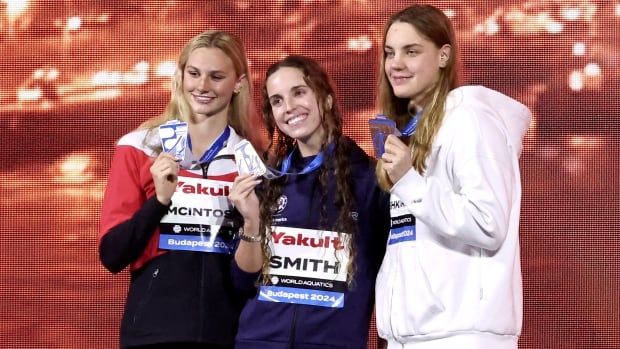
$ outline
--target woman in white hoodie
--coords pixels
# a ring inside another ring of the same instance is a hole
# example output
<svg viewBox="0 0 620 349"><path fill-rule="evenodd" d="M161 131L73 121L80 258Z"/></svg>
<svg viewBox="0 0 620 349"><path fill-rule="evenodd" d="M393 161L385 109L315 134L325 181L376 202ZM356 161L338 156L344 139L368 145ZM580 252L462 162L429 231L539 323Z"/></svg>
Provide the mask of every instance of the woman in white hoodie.
<svg viewBox="0 0 620 349"><path fill-rule="evenodd" d="M395 121L406 137L388 136L377 170L378 179L383 188L390 191L392 225L387 249L376 284L377 324L380 336L388 340L388 348L517 348L522 321L522 289L518 233L520 209L521 186L518 160L523 136L529 125L531 114L524 105L498 92L479 86L457 87L457 49L454 31L449 19L437 8L427 5L414 5L393 15L385 26L378 90L378 110Z"/></svg>

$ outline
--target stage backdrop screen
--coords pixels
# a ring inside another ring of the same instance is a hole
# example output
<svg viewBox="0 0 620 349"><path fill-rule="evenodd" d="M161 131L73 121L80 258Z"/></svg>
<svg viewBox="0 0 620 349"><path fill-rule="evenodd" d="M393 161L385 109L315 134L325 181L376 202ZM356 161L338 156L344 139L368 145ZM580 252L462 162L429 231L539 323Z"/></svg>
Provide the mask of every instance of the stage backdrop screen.
<svg viewBox="0 0 620 349"><path fill-rule="evenodd" d="M118 138L162 111L170 97L170 86L177 56L186 41L203 30L216 28L232 31L243 39L250 61L257 105L267 65L289 54L305 54L322 62L338 86L338 97L346 117L345 132L371 153L367 120L374 115L375 87L383 24L390 14L414 2L408 1L358 0L161 1L147 0L102 1L48 0L0 0L0 130L1 136L0 287L0 348L117 348L118 328L128 284L128 271L113 276L98 262L97 241L100 207L114 145ZM620 201L619 197L620 124L620 1L427 1L443 9L455 25L461 52L464 83L485 85L524 102L533 111L533 122L526 136L521 161L523 192L520 239L524 288L524 324L520 348L620 348ZM368 347L378 346L373 335Z"/></svg>

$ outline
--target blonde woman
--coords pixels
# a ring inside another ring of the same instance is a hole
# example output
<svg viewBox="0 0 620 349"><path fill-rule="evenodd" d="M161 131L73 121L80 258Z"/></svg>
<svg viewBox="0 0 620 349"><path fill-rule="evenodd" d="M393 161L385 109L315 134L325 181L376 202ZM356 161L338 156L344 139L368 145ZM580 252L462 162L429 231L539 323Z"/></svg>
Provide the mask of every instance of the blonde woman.
<svg viewBox="0 0 620 349"><path fill-rule="evenodd" d="M250 74L243 46L239 39L230 33L219 31L207 31L191 39L183 49L178 60L171 100L163 114L121 138L116 146L102 208L99 250L102 263L110 272L117 273L129 266L131 280L121 325L120 344L122 348L233 348L241 302L234 293L230 277L230 267L236 232L233 227L221 226L223 218L231 209L226 198L237 172L233 155L234 146L248 135L247 126L252 115ZM161 150L158 127L171 119L188 123L188 144L182 161L177 161L172 155Z"/></svg>

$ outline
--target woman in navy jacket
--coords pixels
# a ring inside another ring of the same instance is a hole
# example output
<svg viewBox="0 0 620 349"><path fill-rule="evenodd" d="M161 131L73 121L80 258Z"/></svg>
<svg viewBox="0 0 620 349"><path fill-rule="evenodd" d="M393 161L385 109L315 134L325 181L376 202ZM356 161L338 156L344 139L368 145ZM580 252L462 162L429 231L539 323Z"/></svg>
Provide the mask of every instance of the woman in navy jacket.
<svg viewBox="0 0 620 349"><path fill-rule="evenodd" d="M323 68L311 58L291 56L274 64L268 69L263 95L263 114L272 144L272 157L269 164L280 169L285 175L262 183L258 195L254 188L263 180L251 175L240 175L235 181L229 197L244 219L243 234L235 255L232 272L235 285L251 296L242 311L235 348L269 349L288 348L366 348L368 330L374 302L374 283L384 251L389 222L389 200L378 187L374 174L375 163L352 140L342 135L342 118L330 80Z"/></svg>

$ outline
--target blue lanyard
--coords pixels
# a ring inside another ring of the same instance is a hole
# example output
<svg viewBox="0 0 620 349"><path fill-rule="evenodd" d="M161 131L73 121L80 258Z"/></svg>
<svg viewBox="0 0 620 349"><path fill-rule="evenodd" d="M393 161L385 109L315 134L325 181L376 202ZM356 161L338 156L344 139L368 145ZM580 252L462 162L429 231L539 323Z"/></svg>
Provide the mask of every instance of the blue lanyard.
<svg viewBox="0 0 620 349"><path fill-rule="evenodd" d="M296 149L293 149L287 156L284 160L279 171L275 169L268 168L268 172L271 172L272 177L268 179L271 179L288 175L297 175L306 174L311 172L319 168L323 163L325 157L325 153L323 152L318 153L311 162L304 167L300 172L287 172L290 170L293 156ZM326 152L330 155L332 153L334 148L334 143L328 144Z"/></svg>
<svg viewBox="0 0 620 349"><path fill-rule="evenodd" d="M405 126L402 130L400 130L402 135L405 136L412 136L415 131L416 130L419 119L422 113L421 109L419 112L415 114L412 118Z"/></svg>
<svg viewBox="0 0 620 349"><path fill-rule="evenodd" d="M210 148L206 150L204 154L201 157L199 161L201 163L207 163L211 161L224 147L230 135L230 129L227 125L225 129L210 147ZM187 144L191 152L192 149L191 138L188 133Z"/></svg>
<svg viewBox="0 0 620 349"><path fill-rule="evenodd" d="M282 164L280 172L282 175L287 174L305 174L314 171L322 165L324 157L324 153L322 152L318 153L311 162L304 167L300 172L296 173L291 173L287 172L290 170L294 150L289 153L289 154L284 160Z"/></svg>

